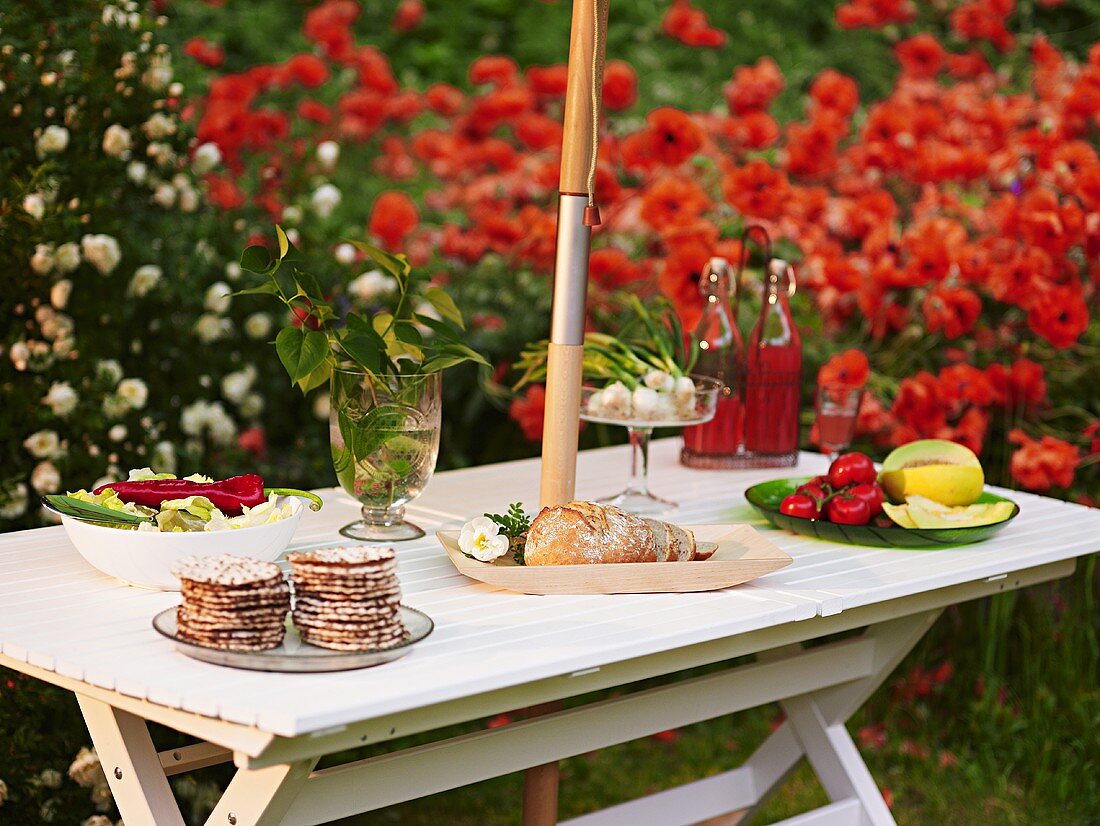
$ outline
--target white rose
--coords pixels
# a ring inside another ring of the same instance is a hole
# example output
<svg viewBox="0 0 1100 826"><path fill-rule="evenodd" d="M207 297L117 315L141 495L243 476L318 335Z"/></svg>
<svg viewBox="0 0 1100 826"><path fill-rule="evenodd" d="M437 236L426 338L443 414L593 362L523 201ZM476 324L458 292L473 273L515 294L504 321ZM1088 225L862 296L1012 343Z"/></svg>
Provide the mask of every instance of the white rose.
<svg viewBox="0 0 1100 826"><path fill-rule="evenodd" d="M335 141L324 141L317 146L316 154L318 161L323 169L327 172L331 172L334 168L338 160L340 152L340 147Z"/></svg>
<svg viewBox="0 0 1100 826"><path fill-rule="evenodd" d="M39 775L39 779L43 786L47 788L54 789L60 788L62 781L62 777L59 771L52 769L44 769Z"/></svg>
<svg viewBox="0 0 1100 826"><path fill-rule="evenodd" d="M47 393L42 399L42 403L49 407L55 416L65 417L75 408L78 398L76 391L66 382L54 382Z"/></svg>
<svg viewBox="0 0 1100 826"><path fill-rule="evenodd" d="M18 341L11 345L9 352L9 357L13 365L17 371L23 371L27 369L28 364L31 354L29 345L23 341Z"/></svg>
<svg viewBox="0 0 1100 826"><path fill-rule="evenodd" d="M264 410L264 399L258 393L250 393L239 403L239 408L241 415L249 418L253 418L259 415Z"/></svg>
<svg viewBox="0 0 1100 826"><path fill-rule="evenodd" d="M291 205L284 208L282 216L282 221L284 225L294 225L298 224L302 221L303 215L301 208L295 205Z"/></svg>
<svg viewBox="0 0 1100 826"><path fill-rule="evenodd" d="M63 273L67 273L71 272L77 268L81 261L80 246L74 242L67 242L57 247L54 253L54 263L56 268Z"/></svg>
<svg viewBox="0 0 1100 826"><path fill-rule="evenodd" d="M292 245L298 246L300 242L300 235L297 229L291 228L286 230L286 234L287 238Z"/></svg>
<svg viewBox="0 0 1100 826"><path fill-rule="evenodd" d="M172 82L173 76L170 53L154 55L150 68L143 75L143 82L149 88L155 91L164 89Z"/></svg>
<svg viewBox="0 0 1100 826"><path fill-rule="evenodd" d="M52 458L58 455L60 447L59 436L54 430L40 430L27 437L23 443L24 448L34 457L40 459Z"/></svg>
<svg viewBox="0 0 1100 826"><path fill-rule="evenodd" d="M30 193L24 199L22 205L24 210L36 220L41 220L45 212L46 201L40 193Z"/></svg>
<svg viewBox="0 0 1100 826"><path fill-rule="evenodd" d="M198 436L201 432L207 421L207 412L209 404L203 400L199 400L187 406L181 411L180 426L183 432L191 436Z"/></svg>
<svg viewBox="0 0 1100 826"><path fill-rule="evenodd" d="M131 148L132 144L131 132L120 124L113 124L105 131L102 145L103 151L108 155L112 157L120 157Z"/></svg>
<svg viewBox="0 0 1100 826"><path fill-rule="evenodd" d="M170 183L162 182L155 187L153 198L155 203L165 209L169 209L174 205L177 195L177 191Z"/></svg>
<svg viewBox="0 0 1100 826"><path fill-rule="evenodd" d="M341 200L342 196L339 189L331 184L324 184L316 189L311 196L311 203L314 210L322 219L329 217Z"/></svg>
<svg viewBox="0 0 1100 826"><path fill-rule="evenodd" d="M15 519L24 513L28 504L29 492L27 487L24 483L20 482L4 497L0 490L0 519ZM3 794L0 792L0 803L3 799ZM6 794L6 785L2 791Z"/></svg>
<svg viewBox="0 0 1100 826"><path fill-rule="evenodd" d="M204 297L204 307L211 312L218 314L223 314L229 309L232 291L228 284L224 282L216 282L206 289Z"/></svg>
<svg viewBox="0 0 1100 826"><path fill-rule="evenodd" d="M80 826L115 826L106 815L98 814L89 817L80 822Z"/></svg>
<svg viewBox="0 0 1100 826"><path fill-rule="evenodd" d="M353 264L357 258L355 247L349 243L341 243L334 249L334 258L339 264L346 265Z"/></svg>
<svg viewBox="0 0 1100 826"><path fill-rule="evenodd" d="M272 328L272 320L267 314L260 312L249 315L245 320L243 326L244 331L247 336L255 340L261 340L268 337Z"/></svg>
<svg viewBox="0 0 1100 826"><path fill-rule="evenodd" d="M228 373L222 378L221 385L222 396L239 405L250 389L256 377L256 368L250 365L244 369Z"/></svg>
<svg viewBox="0 0 1100 826"><path fill-rule="evenodd" d="M53 250L51 246L47 244L38 244L29 262L32 270L39 275L47 275L53 268L55 263Z"/></svg>
<svg viewBox="0 0 1100 826"><path fill-rule="evenodd" d="M162 271L159 266L151 264L146 264L138 268L135 272L131 280L129 287L129 291L133 296L142 297L148 294L159 282L162 276Z"/></svg>
<svg viewBox="0 0 1100 826"><path fill-rule="evenodd" d="M199 205L199 193L192 187L186 186L178 189L178 200L180 210L186 213L191 213L196 211Z"/></svg>
<svg viewBox="0 0 1100 826"><path fill-rule="evenodd" d="M184 91L184 87L182 83L178 82L174 82L168 86L168 96L177 98L182 96Z"/></svg>
<svg viewBox="0 0 1100 826"><path fill-rule="evenodd" d="M116 420L127 414L130 410L129 403L115 392L104 397L101 408L105 416L110 420Z"/></svg>
<svg viewBox="0 0 1100 826"><path fill-rule="evenodd" d="M69 132L64 126L50 125L45 128L36 142L36 152L40 158L64 151L69 142Z"/></svg>
<svg viewBox="0 0 1100 826"><path fill-rule="evenodd" d="M81 787L90 788L106 780L99 758L94 749L82 748L78 753L68 770L68 776Z"/></svg>
<svg viewBox="0 0 1100 826"><path fill-rule="evenodd" d="M111 359L105 359L97 362L96 369L97 377L103 378L112 386L116 386L123 376L123 371L121 366L117 360Z"/></svg>
<svg viewBox="0 0 1100 826"><path fill-rule="evenodd" d="M222 160L222 154L217 144L210 142L206 142L197 147L192 158L192 170L199 175L204 174L210 171L220 164Z"/></svg>
<svg viewBox="0 0 1100 826"><path fill-rule="evenodd" d="M318 420L325 421L329 419L331 408L331 400L329 394L322 392L315 397L312 407L313 414Z"/></svg>
<svg viewBox="0 0 1100 826"><path fill-rule="evenodd" d="M161 441L154 446L150 459L152 467L159 472L168 473L175 473L177 469L177 460L174 445L168 441Z"/></svg>
<svg viewBox="0 0 1100 826"><path fill-rule="evenodd" d="M203 313L195 323L194 330L200 341L207 344L220 339L229 334L232 326L229 320L210 313Z"/></svg>
<svg viewBox="0 0 1100 826"><path fill-rule="evenodd" d="M117 239L105 234L90 234L82 237L81 244L84 258L88 261L102 274L108 274L117 266L121 258L121 252Z"/></svg>
<svg viewBox="0 0 1100 826"><path fill-rule="evenodd" d="M136 378L126 378L119 383L117 389L118 394L127 404L132 409L141 409L146 403L148 396L148 390L147 386L143 380Z"/></svg>
<svg viewBox="0 0 1100 826"><path fill-rule="evenodd" d="M377 270L372 270L361 275L348 285L348 290L352 295L365 302L370 302L382 296L393 293L397 287L396 281Z"/></svg>
<svg viewBox="0 0 1100 826"><path fill-rule="evenodd" d="M507 553L510 544L508 537L500 534L500 525L487 517L481 516L471 520L464 525L460 533L459 544L463 553L483 562L491 562Z"/></svg>
<svg viewBox="0 0 1100 826"><path fill-rule="evenodd" d="M144 162L134 161L127 165L127 176L134 184L142 185L146 181L148 174L148 167Z"/></svg>
<svg viewBox="0 0 1100 826"><path fill-rule="evenodd" d="M120 442L126 438L128 432L126 426L122 424L116 424L109 429L108 433L108 437L111 441Z"/></svg>
<svg viewBox="0 0 1100 826"><path fill-rule="evenodd" d="M68 279L61 279L52 286L50 294L50 300L53 307L59 310L63 309L67 306L73 287L72 281Z"/></svg>
<svg viewBox="0 0 1100 826"><path fill-rule="evenodd" d="M61 480L59 471L52 462L46 461L38 463L32 472L30 482L35 491L40 494L55 493L60 487Z"/></svg>
<svg viewBox="0 0 1100 826"><path fill-rule="evenodd" d="M210 438L215 444L226 445L232 443L236 436L237 431L235 423L219 402L213 402L209 408L207 427Z"/></svg>
<svg viewBox="0 0 1100 826"><path fill-rule="evenodd" d="M225 266L225 277L231 281L236 281L240 277L242 270L238 261L229 261Z"/></svg>

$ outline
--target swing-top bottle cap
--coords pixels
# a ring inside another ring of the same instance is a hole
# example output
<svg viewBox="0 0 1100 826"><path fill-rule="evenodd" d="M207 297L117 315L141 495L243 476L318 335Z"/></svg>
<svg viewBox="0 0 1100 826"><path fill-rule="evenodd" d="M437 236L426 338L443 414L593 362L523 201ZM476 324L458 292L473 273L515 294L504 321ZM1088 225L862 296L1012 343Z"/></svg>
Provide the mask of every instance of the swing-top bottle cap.
<svg viewBox="0 0 1100 826"><path fill-rule="evenodd" d="M729 261L722 257L716 256L710 258L704 267L702 273L702 280L714 282L723 276L728 276L731 265Z"/></svg>
<svg viewBox="0 0 1100 826"><path fill-rule="evenodd" d="M786 281L788 294L792 296L794 295L796 288L795 276L793 267L783 259L777 258L773 258L767 263L768 279L768 283L778 286L784 281Z"/></svg>

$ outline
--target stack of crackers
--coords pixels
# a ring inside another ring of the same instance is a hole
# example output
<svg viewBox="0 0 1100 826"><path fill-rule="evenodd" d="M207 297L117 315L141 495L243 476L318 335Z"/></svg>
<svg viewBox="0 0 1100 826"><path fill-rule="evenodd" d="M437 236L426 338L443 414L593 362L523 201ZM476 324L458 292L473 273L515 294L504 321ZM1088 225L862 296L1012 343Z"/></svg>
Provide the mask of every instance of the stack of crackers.
<svg viewBox="0 0 1100 826"><path fill-rule="evenodd" d="M182 603L177 610L178 637L203 646L236 651L262 651L280 646L285 634L285 617L290 608L290 588L277 564L226 554L218 556L189 557L180 561L172 571L181 581Z"/></svg>
<svg viewBox="0 0 1100 826"><path fill-rule="evenodd" d="M404 642L408 635L399 613L401 594L396 572L396 557L392 548L364 547L332 547L289 554L295 591L294 622L303 641L332 650L357 651L389 648Z"/></svg>

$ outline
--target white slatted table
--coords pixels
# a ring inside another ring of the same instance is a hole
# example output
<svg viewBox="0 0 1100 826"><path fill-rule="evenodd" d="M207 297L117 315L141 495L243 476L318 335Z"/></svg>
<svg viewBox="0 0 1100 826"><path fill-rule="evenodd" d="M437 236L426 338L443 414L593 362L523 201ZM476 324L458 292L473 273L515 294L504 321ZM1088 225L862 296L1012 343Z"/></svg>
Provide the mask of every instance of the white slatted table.
<svg viewBox="0 0 1100 826"><path fill-rule="evenodd" d="M949 604L1068 575L1078 557L1100 550L1100 511L1015 492L1023 511L1013 524L987 543L952 550L907 552L844 546L770 530L769 537L795 558L792 566L743 586L716 593L537 597L496 590L458 576L437 544L428 539L399 545L399 572L407 603L433 616L437 631L402 660L373 669L321 675L264 674L206 665L179 654L149 626L153 614L178 602L178 596L127 588L83 563L58 526L0 536L0 663L75 692L127 826L183 826L165 776L231 759L239 769L209 820L209 824L317 824L778 700L788 718L742 768L576 819L573 824L685 824L760 805L805 756L833 802L790 823L894 823L844 724ZM745 655L757 654L754 663L343 766L314 771L325 754ZM537 502L538 463L525 461L439 474L409 512L429 532L515 501ZM685 524L753 520L741 494L747 485L783 474L779 471L693 472L677 464L677 439L653 445L650 470L655 490L682 503L672 518ZM606 495L622 484L627 462L625 447L582 453L578 470L578 497ZM304 517L294 544L337 541L336 529L356 516L357 506L339 490L328 490L324 510ZM145 722L156 721L198 738L196 745L157 755ZM864 634L827 646L802 647L816 638L861 627ZM806 453L795 474L823 471L824 458Z"/></svg>

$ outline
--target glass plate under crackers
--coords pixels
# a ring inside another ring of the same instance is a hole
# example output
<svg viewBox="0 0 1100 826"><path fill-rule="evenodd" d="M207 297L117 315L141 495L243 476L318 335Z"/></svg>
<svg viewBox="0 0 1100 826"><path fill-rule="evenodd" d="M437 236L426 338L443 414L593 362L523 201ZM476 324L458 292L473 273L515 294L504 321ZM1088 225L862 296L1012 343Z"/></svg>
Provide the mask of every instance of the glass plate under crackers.
<svg viewBox="0 0 1100 826"><path fill-rule="evenodd" d="M306 673L351 670L375 666L398 659L408 653L411 647L428 636L434 628L434 622L426 613L400 604L398 610L410 636L401 644L385 648L362 651L338 651L315 646L302 641L288 616L286 638L278 647L262 651L234 651L204 646L180 638L177 633L176 606L157 613L152 622L154 629L175 643L180 652L195 659L212 664L251 670L288 673Z"/></svg>

